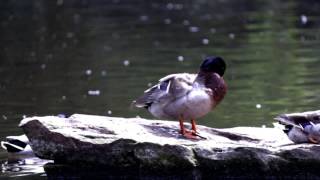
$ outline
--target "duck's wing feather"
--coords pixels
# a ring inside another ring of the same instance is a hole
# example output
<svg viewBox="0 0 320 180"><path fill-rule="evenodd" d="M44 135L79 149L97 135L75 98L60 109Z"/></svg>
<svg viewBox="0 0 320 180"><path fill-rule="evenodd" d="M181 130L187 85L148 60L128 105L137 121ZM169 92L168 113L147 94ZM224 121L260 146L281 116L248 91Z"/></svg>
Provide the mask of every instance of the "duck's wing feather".
<svg viewBox="0 0 320 180"><path fill-rule="evenodd" d="M148 108L152 103L159 102L165 99L168 100L172 99L177 97L177 92L174 90L179 89L186 89L186 86L191 86L195 79L196 75L194 74L182 73L178 73L180 74L171 74L164 77L159 80L159 83L144 91L144 94L133 102L135 106Z"/></svg>
<svg viewBox="0 0 320 180"><path fill-rule="evenodd" d="M303 128L308 125L319 124L320 124L320 111L309 111L311 112L298 113L284 114L277 116L279 117L274 118L279 121L279 123L286 125L291 125L297 127Z"/></svg>
<svg viewBox="0 0 320 180"><path fill-rule="evenodd" d="M279 124L286 126L291 126L296 127L300 129L303 129L303 127L298 124L297 124L290 118L284 114L282 115L280 115L275 118L273 118L279 122Z"/></svg>

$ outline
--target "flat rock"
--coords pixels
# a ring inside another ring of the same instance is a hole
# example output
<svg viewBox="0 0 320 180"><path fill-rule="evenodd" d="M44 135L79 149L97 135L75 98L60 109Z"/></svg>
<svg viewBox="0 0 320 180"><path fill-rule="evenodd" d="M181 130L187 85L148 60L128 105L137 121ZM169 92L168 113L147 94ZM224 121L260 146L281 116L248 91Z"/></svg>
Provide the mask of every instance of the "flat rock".
<svg viewBox="0 0 320 180"><path fill-rule="evenodd" d="M29 139L34 152L39 158L53 160L57 164L75 165L79 167L103 167L121 169L135 169L160 172L177 171L192 169L197 169L205 174L222 175L238 175L248 174L253 176L268 175L280 175L289 176L295 173L306 175L316 176L320 174L318 170L320 163L320 146L313 144L293 144L281 130L277 128L238 127L226 129L216 129L198 125L199 133L207 139L195 140L189 140L179 134L179 123L174 121L150 120L139 118L124 118L88 115L75 114L67 118L63 118L52 116L26 118L21 121L20 125ZM187 128L191 127L186 123Z"/></svg>

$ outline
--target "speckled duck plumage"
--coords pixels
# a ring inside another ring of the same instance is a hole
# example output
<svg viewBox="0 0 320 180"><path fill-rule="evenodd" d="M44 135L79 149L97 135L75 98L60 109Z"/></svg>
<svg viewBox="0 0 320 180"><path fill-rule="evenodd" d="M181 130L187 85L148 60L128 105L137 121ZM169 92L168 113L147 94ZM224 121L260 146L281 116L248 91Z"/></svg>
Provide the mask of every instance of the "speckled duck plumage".
<svg viewBox="0 0 320 180"><path fill-rule="evenodd" d="M284 125L284 130L283 128L284 133L286 133L289 139L295 143L320 143L320 111L311 111L309 112L298 113L284 114L280 115L275 118L280 124Z"/></svg>

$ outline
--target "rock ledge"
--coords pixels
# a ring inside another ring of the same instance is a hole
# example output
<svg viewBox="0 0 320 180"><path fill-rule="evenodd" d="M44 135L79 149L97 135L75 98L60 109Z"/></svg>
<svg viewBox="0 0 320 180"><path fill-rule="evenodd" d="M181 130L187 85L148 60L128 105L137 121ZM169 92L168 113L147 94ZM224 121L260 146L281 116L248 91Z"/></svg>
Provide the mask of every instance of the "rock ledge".
<svg viewBox="0 0 320 180"><path fill-rule="evenodd" d="M57 164L75 165L79 167L103 167L121 169L141 169L149 171L165 172L179 170L198 169L202 172L218 175L241 175L245 172L253 176L268 175L291 175L295 173L316 176L320 175L318 168L320 164L320 146L312 144L293 144L281 130L276 128L265 128L239 127L227 129L216 129L203 126L199 126L199 132L208 139L204 140L188 140L178 134L178 122L155 120L149 120L138 118L123 118L88 115L75 114L68 118L63 118L51 116L26 118L21 121L20 125L29 139L34 152L39 158L53 160Z"/></svg>

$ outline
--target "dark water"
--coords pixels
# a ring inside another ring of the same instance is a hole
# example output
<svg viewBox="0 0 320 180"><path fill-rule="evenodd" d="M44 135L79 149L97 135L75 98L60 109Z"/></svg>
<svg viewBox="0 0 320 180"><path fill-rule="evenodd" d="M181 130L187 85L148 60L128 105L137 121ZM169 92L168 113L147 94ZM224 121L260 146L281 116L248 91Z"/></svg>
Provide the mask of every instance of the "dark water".
<svg viewBox="0 0 320 180"><path fill-rule="evenodd" d="M33 0L29 1L2 0L0 6L0 138L10 135L17 135L23 133L17 126L24 116L83 113L116 116L153 118L143 110L130 108L130 103L147 88L165 75L178 72L197 72L201 60L208 55L220 55L226 60L228 67L225 77L229 90L223 102L212 112L197 122L204 125L220 128L238 126L272 126L273 117L281 113L318 109L320 98L319 78L320 36L320 2L309 0L305 1L245 0L232 1L228 0L185 0L168 1L124 0L61 0L53 1ZM20 175L9 170L3 170L1 177ZM0 159L4 166L7 154L1 149Z"/></svg>

